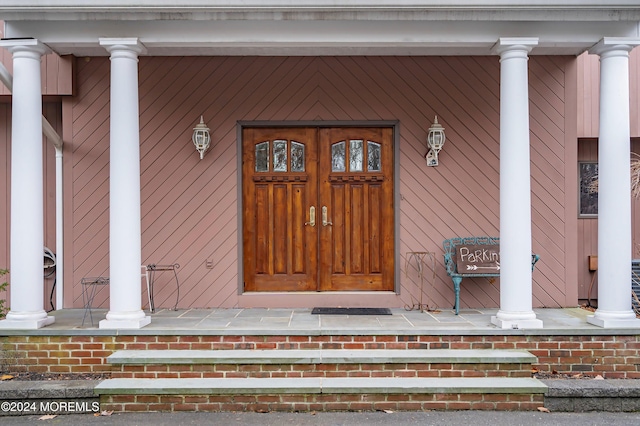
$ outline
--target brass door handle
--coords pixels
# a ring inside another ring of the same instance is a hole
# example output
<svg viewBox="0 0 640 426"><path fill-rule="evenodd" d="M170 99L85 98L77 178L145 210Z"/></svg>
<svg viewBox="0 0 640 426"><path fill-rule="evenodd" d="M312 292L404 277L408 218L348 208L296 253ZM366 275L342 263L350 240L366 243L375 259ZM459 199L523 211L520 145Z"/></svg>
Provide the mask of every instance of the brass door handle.
<svg viewBox="0 0 640 426"><path fill-rule="evenodd" d="M313 227L315 226L316 218L316 211L315 206L311 206L309 210L309 219L311 219L307 222L305 222L305 225L309 225Z"/></svg>
<svg viewBox="0 0 640 426"><path fill-rule="evenodd" d="M333 225L332 222L328 221L328 210L326 206L323 206L322 209L322 222L323 226L332 225Z"/></svg>

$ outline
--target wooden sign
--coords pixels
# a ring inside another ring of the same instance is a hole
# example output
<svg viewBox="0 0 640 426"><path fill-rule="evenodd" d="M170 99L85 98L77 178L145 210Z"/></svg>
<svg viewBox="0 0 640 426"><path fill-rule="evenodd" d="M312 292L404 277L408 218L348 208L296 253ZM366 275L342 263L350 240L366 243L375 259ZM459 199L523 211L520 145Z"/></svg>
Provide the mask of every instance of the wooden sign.
<svg viewBox="0 0 640 426"><path fill-rule="evenodd" d="M457 267L459 274L486 274L488 273L495 274L500 274L500 268L499 245L485 245L461 245L456 247Z"/></svg>

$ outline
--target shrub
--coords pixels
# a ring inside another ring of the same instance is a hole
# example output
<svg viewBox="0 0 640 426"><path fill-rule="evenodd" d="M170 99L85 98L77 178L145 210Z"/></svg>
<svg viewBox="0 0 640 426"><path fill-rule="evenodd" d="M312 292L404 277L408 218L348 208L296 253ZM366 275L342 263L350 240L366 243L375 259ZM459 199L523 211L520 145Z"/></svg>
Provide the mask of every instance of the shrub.
<svg viewBox="0 0 640 426"><path fill-rule="evenodd" d="M0 299L0 318L4 318L6 314L7 310L6 306L5 305L6 300L1 298ZM8 282L4 282L0 284L0 292L1 292L5 291L8 286ZM8 270L4 269L0 269L0 277L1 277L8 273Z"/></svg>

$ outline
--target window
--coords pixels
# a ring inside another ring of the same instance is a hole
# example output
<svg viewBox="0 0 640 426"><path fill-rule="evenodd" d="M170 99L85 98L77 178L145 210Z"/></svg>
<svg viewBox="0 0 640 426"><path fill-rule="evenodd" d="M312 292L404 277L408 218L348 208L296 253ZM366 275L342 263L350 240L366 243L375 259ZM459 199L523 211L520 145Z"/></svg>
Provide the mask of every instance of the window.
<svg viewBox="0 0 640 426"><path fill-rule="evenodd" d="M579 162L579 217L596 217L598 212L598 189L597 185L598 167L598 162Z"/></svg>
<svg viewBox="0 0 640 426"><path fill-rule="evenodd" d="M349 172L381 172L381 145L375 142L367 141L365 149L364 140L358 139L353 139L348 141L341 141L333 144L331 148L332 162L332 172L345 172L347 168Z"/></svg>
<svg viewBox="0 0 640 426"><path fill-rule="evenodd" d="M290 146L288 140L280 139L272 141L273 153L273 172L305 172L305 148L304 144L292 140ZM270 172L270 144L269 140L255 145L255 172Z"/></svg>

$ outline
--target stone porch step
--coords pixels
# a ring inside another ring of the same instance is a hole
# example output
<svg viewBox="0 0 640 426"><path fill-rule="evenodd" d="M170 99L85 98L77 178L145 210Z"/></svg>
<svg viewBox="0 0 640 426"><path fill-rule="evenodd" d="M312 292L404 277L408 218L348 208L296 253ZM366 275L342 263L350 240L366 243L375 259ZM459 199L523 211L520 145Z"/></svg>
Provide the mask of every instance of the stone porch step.
<svg viewBox="0 0 640 426"><path fill-rule="evenodd" d="M120 350L107 357L107 363L114 365L173 364L361 364L428 363L487 364L491 363L512 364L528 364L537 362L537 358L527 351L507 350L473 350L433 349L387 350L377 349L365 350L324 349L320 350Z"/></svg>
<svg viewBox="0 0 640 426"><path fill-rule="evenodd" d="M122 379L107 379L95 387L94 392L98 395L198 395L211 394L215 395L266 394L436 394L544 394L548 387L538 379L530 378L247 378L233 379L229 378L219 379L208 378L186 379Z"/></svg>
<svg viewBox="0 0 640 426"><path fill-rule="evenodd" d="M253 378L115 379L105 380L93 390L100 397L101 409L120 411L291 411L364 411L387 410L397 411L452 410L534 410L544 405L544 395L548 386L533 378L360 378L338 378L315 377L311 378Z"/></svg>

